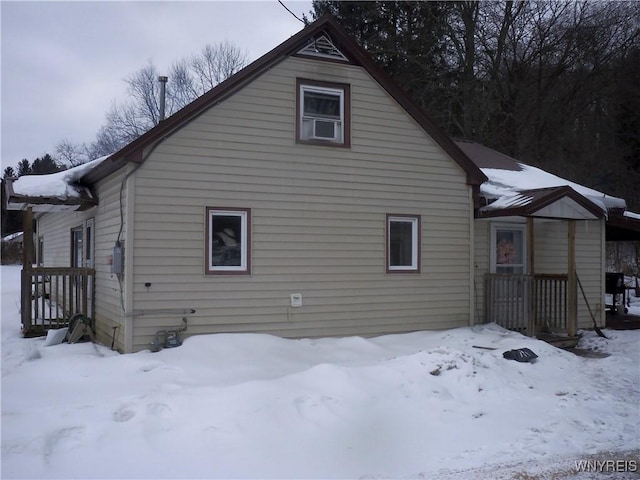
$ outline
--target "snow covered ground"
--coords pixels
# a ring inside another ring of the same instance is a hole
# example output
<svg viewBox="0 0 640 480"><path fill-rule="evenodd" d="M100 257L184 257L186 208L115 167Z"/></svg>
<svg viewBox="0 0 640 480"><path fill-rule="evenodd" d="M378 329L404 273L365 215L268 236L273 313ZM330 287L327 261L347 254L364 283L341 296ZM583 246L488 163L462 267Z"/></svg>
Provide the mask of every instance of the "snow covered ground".
<svg viewBox="0 0 640 480"><path fill-rule="evenodd" d="M44 339L22 339L19 334L19 267L2 266L2 478L130 478L377 478L470 479L603 478L597 470L609 470L605 478L638 478L640 441L640 331L606 331L609 341L583 331L582 347L610 353L608 358L584 358L491 325L438 332L424 332L367 339L357 338L288 340L259 334L213 335L188 338L180 348L123 355L89 343L46 346ZM534 364L502 359L504 350L528 347L540 356Z"/></svg>

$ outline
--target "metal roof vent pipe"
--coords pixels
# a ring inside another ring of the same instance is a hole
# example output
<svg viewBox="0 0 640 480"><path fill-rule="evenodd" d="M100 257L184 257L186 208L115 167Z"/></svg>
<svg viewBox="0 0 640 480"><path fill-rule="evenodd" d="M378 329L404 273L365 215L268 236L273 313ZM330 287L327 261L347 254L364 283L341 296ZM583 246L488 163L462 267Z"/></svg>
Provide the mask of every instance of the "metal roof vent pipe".
<svg viewBox="0 0 640 480"><path fill-rule="evenodd" d="M166 84L168 80L168 76L158 76L158 80L160 83L160 97L159 118L159 122L163 121L165 118L166 93Z"/></svg>

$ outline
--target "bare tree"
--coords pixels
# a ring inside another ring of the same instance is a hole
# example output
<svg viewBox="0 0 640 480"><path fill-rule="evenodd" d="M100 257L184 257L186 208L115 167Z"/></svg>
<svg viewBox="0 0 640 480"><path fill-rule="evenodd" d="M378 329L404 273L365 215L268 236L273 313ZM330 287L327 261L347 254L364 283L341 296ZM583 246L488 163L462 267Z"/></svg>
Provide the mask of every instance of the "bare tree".
<svg viewBox="0 0 640 480"><path fill-rule="evenodd" d="M166 94L167 100L168 112L173 113L186 105L204 93L201 89L197 88L197 84L188 61L184 59L173 64L170 69L169 78Z"/></svg>
<svg viewBox="0 0 640 480"><path fill-rule="evenodd" d="M199 85L199 94L201 95L235 73L246 64L247 59L245 54L238 48L226 41L215 45L208 44L202 50L199 55L192 57L190 64L196 83Z"/></svg>
<svg viewBox="0 0 640 480"><path fill-rule="evenodd" d="M101 128L94 143L87 149L91 155L112 153L141 135L160 122L160 89L158 81L160 74L155 65L150 60L147 65L123 79L127 85L127 99L122 102L114 101L106 115L106 122ZM215 45L206 45L198 55L178 61L171 66L165 96L166 100L165 111L168 117L244 67L248 57L236 47L226 41Z"/></svg>
<svg viewBox="0 0 640 480"><path fill-rule="evenodd" d="M55 146L55 159L59 162L71 167L79 165L89 160L87 156L86 147L81 144L77 144L68 139L63 139Z"/></svg>
<svg viewBox="0 0 640 480"><path fill-rule="evenodd" d="M631 208L640 208L640 117L640 84L638 75L640 62L640 2L587 2L572 0L502 1L455 1L409 2L405 1L343 2L332 0L313 0L314 18L330 12L337 16L342 24L391 76L452 136L477 141L567 178L627 199Z"/></svg>

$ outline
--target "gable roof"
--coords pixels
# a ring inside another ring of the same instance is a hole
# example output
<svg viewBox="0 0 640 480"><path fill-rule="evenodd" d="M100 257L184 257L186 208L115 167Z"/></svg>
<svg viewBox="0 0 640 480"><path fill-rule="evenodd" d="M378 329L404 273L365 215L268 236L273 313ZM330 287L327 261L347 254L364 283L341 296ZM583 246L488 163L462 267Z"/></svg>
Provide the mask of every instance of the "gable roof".
<svg viewBox="0 0 640 480"><path fill-rule="evenodd" d="M482 172L453 141L450 137L433 122L392 80L373 60L367 52L356 43L332 15L327 14L309 25L293 36L234 75L221 83L115 153L82 178L83 182L94 183L129 163L142 164L158 144L165 138L190 121L235 93L270 68L291 55L312 55L307 47L313 43L317 52L314 56L341 63L347 62L363 67L443 149L466 173L468 185L479 185L487 179Z"/></svg>
<svg viewBox="0 0 640 480"><path fill-rule="evenodd" d="M479 217L514 216L555 216L555 218L597 218L613 214L621 214L627 208L624 199L611 196L552 174L536 167L531 166L483 145L473 142L457 141L456 143L483 172L489 179L480 186L481 201L485 204L479 211Z"/></svg>
<svg viewBox="0 0 640 480"><path fill-rule="evenodd" d="M594 219L603 217L605 212L595 204L577 192L569 186L560 186L537 189L524 190L516 194L503 197L481 208L479 212L480 217L526 216L552 218L575 219Z"/></svg>

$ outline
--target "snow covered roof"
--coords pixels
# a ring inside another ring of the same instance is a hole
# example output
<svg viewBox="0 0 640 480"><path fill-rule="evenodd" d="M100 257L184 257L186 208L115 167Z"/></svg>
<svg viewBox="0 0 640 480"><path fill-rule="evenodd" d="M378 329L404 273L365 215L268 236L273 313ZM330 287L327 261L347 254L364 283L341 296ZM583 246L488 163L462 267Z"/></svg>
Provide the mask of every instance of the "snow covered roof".
<svg viewBox="0 0 640 480"><path fill-rule="evenodd" d="M2 237L1 241L4 243L9 243L18 241L22 241L23 232L19 231Z"/></svg>
<svg viewBox="0 0 640 480"><path fill-rule="evenodd" d="M12 210L21 210L29 206L35 211L49 211L82 210L98 204L98 200L88 187L81 185L79 182L82 177L110 156L104 156L97 159L63 171L44 175L24 175L16 179L7 179L6 185L7 193L7 209Z"/></svg>
<svg viewBox="0 0 640 480"><path fill-rule="evenodd" d="M457 145L482 171L489 179L480 186L480 194L486 204L480 210L480 216L528 215L539 216L554 216L562 218L594 218L605 216L612 211L622 213L627 207L624 199L614 197L557 176L538 168L522 163L513 158L477 143L458 141Z"/></svg>

